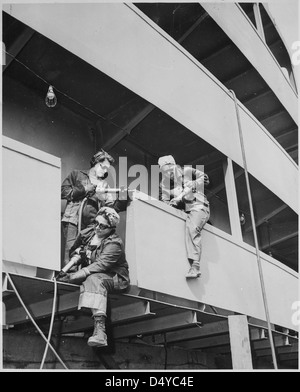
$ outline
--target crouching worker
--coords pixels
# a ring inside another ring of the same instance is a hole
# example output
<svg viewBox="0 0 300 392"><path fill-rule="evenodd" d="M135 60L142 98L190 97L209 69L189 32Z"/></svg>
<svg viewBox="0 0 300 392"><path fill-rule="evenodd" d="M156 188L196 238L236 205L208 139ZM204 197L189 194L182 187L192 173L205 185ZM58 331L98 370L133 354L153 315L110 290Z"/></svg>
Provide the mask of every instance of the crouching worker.
<svg viewBox="0 0 300 392"><path fill-rule="evenodd" d="M71 258L83 248L85 249L86 260L84 266L74 273L67 273L63 276L58 278L59 281L77 284L81 284L78 309L85 308L90 308L94 319L94 330L93 334L88 341L88 345L98 347L107 346L107 337L105 329L106 316L107 312L107 297L108 293L125 291L130 285L128 264L125 258L125 254L122 240L115 232L117 226L119 222L120 218L116 211L109 207L102 207L99 211L95 219L95 225L82 230L76 239L70 251Z"/></svg>

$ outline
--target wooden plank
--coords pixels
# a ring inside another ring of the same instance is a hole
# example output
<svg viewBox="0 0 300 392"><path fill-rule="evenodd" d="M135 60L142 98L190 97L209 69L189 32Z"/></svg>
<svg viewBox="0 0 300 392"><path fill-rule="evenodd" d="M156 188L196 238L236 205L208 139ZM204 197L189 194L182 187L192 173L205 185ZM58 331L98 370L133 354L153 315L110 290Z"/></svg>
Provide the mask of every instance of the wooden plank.
<svg viewBox="0 0 300 392"><path fill-rule="evenodd" d="M247 317L243 315L233 315L228 317L229 328L230 344L232 357L232 361L233 369L252 369L253 367L252 362L250 342L249 329Z"/></svg>

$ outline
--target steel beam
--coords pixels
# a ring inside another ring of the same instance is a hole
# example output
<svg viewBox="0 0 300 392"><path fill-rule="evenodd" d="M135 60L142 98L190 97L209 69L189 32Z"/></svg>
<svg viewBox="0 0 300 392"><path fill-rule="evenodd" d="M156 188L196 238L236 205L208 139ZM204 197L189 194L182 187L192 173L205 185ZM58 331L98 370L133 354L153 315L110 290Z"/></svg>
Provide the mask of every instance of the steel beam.
<svg viewBox="0 0 300 392"><path fill-rule="evenodd" d="M38 319L48 317L52 314L52 308L53 300L54 299L50 298L45 300L34 303L28 304L27 307L34 319ZM77 309L78 305L79 294L79 290L77 291L66 294L60 295L59 300L57 306L56 314L60 314L64 312L69 312ZM12 324L17 324L28 321L28 317L23 307L21 306L15 308L7 309L6 314L6 319L7 323ZM22 296L22 292L20 295Z"/></svg>
<svg viewBox="0 0 300 392"><path fill-rule="evenodd" d="M179 342L177 345L183 348L188 349L202 349L227 345L230 343L229 336L228 334L224 335L208 337L184 342Z"/></svg>
<svg viewBox="0 0 300 392"><path fill-rule="evenodd" d="M229 329L228 328L228 324L227 319L223 321L215 322L206 324L202 326L179 331L167 332L165 339L161 335L156 338L155 341L156 344L163 344L166 339L166 343L172 343L181 342L189 340L196 339L202 337L209 337L228 333Z"/></svg>
<svg viewBox="0 0 300 392"><path fill-rule="evenodd" d="M164 331L177 329L181 328L185 328L189 326L194 326L198 324L200 325L199 321L198 321L196 312L192 311L185 311L181 312L177 312L173 314L165 316L156 317L156 318L138 322L125 325L116 326L114 329L114 338L118 338L131 337L139 335L145 335L158 333Z"/></svg>
<svg viewBox="0 0 300 392"><path fill-rule="evenodd" d="M155 316L155 313L150 311L150 302L146 301L140 301L138 302L134 302L130 304L116 307L112 307L111 312L111 319L112 323L116 323L124 321L128 321L144 317Z"/></svg>

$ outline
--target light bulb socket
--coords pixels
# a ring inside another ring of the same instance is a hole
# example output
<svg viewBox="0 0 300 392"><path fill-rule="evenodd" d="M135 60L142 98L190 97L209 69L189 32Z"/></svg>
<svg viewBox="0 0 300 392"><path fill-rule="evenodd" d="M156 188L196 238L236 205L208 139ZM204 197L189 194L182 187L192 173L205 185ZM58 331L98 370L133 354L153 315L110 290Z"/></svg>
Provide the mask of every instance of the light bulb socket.
<svg viewBox="0 0 300 392"><path fill-rule="evenodd" d="M46 94L45 102L48 107L55 107L57 103L57 99L55 94L53 90L53 86L50 85L48 89L47 96Z"/></svg>

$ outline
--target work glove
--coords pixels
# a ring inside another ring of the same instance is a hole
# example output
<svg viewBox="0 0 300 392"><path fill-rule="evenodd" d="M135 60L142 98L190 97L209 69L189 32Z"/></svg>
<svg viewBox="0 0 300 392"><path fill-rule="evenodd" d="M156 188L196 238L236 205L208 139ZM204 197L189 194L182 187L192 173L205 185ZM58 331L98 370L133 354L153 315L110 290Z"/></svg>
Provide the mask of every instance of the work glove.
<svg viewBox="0 0 300 392"><path fill-rule="evenodd" d="M87 277L90 274L87 268L83 268L73 273L64 273L60 275L57 279L58 281L68 283L77 284L81 284Z"/></svg>
<svg viewBox="0 0 300 392"><path fill-rule="evenodd" d="M170 200L169 205L173 207L177 208L180 202L181 202L181 198L172 198L174 199Z"/></svg>
<svg viewBox="0 0 300 392"><path fill-rule="evenodd" d="M86 196L92 196L95 192L96 186L92 184L89 184L85 186Z"/></svg>
<svg viewBox="0 0 300 392"><path fill-rule="evenodd" d="M106 186L101 183L100 182L97 186L95 191L98 199L101 201L105 201L107 199L107 195L105 191L107 188Z"/></svg>

